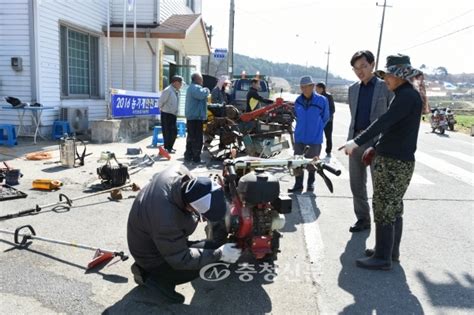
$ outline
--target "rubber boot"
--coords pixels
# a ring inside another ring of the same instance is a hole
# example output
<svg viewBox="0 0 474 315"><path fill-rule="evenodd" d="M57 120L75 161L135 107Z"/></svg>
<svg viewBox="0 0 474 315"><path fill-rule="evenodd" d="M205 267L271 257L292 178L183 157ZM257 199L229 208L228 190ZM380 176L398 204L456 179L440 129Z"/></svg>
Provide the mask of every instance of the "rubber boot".
<svg viewBox="0 0 474 315"><path fill-rule="evenodd" d="M398 217L395 222L394 225L394 242L392 254L392 260L398 262L400 257L400 250L399 252L401 240L403 228L403 219L402 217Z"/></svg>
<svg viewBox="0 0 474 315"><path fill-rule="evenodd" d="M288 189L289 194L290 193L297 193L302 192L303 188L303 179L304 175L298 175L300 176L295 176L295 183L293 187L294 188Z"/></svg>
<svg viewBox="0 0 474 315"><path fill-rule="evenodd" d="M308 171L307 188L307 192L313 192L314 190L315 172L316 171Z"/></svg>
<svg viewBox="0 0 474 315"><path fill-rule="evenodd" d="M186 298L181 294L175 291L176 285L162 280L155 277L149 277L145 282L145 284L148 288L157 290L165 301L171 304L183 304Z"/></svg>
<svg viewBox="0 0 474 315"><path fill-rule="evenodd" d="M374 255L370 257L356 260L357 266L361 268L376 270L390 270L392 267L392 254L394 242L394 224L385 224L387 225L376 224L376 242Z"/></svg>
<svg viewBox="0 0 474 315"><path fill-rule="evenodd" d="M401 239L403 227L403 219L402 217L398 217L395 222L394 225L394 243L392 253L392 261L396 262L400 262L399 257L400 255L399 250ZM365 251L365 255L369 257L373 256L376 250L372 249L366 249Z"/></svg>

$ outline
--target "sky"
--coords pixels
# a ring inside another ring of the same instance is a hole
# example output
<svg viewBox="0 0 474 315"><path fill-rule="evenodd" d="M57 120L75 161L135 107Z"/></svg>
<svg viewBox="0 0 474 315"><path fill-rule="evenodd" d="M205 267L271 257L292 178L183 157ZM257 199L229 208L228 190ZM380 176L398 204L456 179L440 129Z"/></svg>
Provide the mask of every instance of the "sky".
<svg viewBox="0 0 474 315"><path fill-rule="evenodd" d="M330 47L329 72L350 80L356 80L350 64L350 58L357 50L369 49L376 55L379 38L383 7L376 4L378 0L235 0L234 52L275 62L291 63L326 68L328 47ZM474 0L451 0L447 1L427 0L387 0L387 6L386 10L378 69L384 68L387 55L399 53L410 55L412 66L419 67L423 64L429 68L444 67L451 73L474 73ZM205 24L213 26L212 48L228 48L230 0L202 0L202 13ZM378 4L383 6L383 0L379 0Z"/></svg>

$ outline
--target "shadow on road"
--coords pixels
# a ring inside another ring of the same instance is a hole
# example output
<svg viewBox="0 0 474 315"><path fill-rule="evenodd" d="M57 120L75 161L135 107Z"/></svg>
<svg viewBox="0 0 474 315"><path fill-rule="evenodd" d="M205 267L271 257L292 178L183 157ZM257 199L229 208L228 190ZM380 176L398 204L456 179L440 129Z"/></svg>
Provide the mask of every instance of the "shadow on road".
<svg viewBox="0 0 474 315"><path fill-rule="evenodd" d="M473 296L474 288L474 280L470 274L463 274L465 284L461 283L461 280L457 278L454 274L448 272L447 275L451 278L452 282L448 283L436 283L431 280L422 272L418 271L416 274L417 277L424 286L426 291L430 298L431 303L435 306L442 307L453 307L457 309L474 309L474 300Z"/></svg>
<svg viewBox="0 0 474 315"><path fill-rule="evenodd" d="M190 283L195 291L189 304L177 305L169 304L163 301L157 292L143 286L137 286L125 295L122 299L106 309L102 314L238 314L242 313L251 314L260 314L272 312L272 304L269 296L262 286L270 282L265 281L262 274L254 275L254 278L248 282L240 281L238 276L234 271L230 276L224 280L213 282L203 280L199 278ZM179 286L177 286L177 292L181 292Z"/></svg>
<svg viewBox="0 0 474 315"><path fill-rule="evenodd" d="M297 225L304 223L308 223L316 221L320 217L321 212L317 205L315 195L311 193L304 193L300 194L292 194L292 213L284 215L286 219L285 226L280 231L285 233L294 232L297 230L296 224ZM300 211L296 211L297 208Z"/></svg>
<svg viewBox="0 0 474 315"><path fill-rule="evenodd" d="M12 246L11 248L5 250L4 253L9 252L13 250L22 250L56 261L85 271L84 274L96 274L101 275L104 280L114 283L128 283L128 278L119 275L103 273L104 272L99 271L104 268L106 264L103 264L93 268L89 269L85 267L70 261L65 260L55 256L42 252L29 248L32 243L28 242L21 247L13 243L4 240L0 240L2 242Z"/></svg>
<svg viewBox="0 0 474 315"><path fill-rule="evenodd" d="M354 297L354 303L345 307L339 314L424 314L423 309L418 299L411 291L407 283L405 272L400 264L396 263L391 271L375 271L367 270L356 267L355 260L362 257L366 246L366 241L370 232L363 232L359 233L353 233L351 238L346 245L345 250L340 257L342 268L338 278L338 285Z"/></svg>

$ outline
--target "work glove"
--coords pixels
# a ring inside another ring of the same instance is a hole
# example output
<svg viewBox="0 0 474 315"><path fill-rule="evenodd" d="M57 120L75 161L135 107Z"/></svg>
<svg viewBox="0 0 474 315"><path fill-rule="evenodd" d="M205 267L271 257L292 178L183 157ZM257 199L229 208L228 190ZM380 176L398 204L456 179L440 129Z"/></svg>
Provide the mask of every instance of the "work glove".
<svg viewBox="0 0 474 315"><path fill-rule="evenodd" d="M235 263L240 257L242 252L241 249L237 248L235 243L227 243L223 245L218 249L221 251L221 261L229 263Z"/></svg>
<svg viewBox="0 0 474 315"><path fill-rule="evenodd" d="M349 140L351 141L347 141L346 144L338 148L340 149L337 150L342 150L343 148L346 155L351 155L354 149L358 147L360 147L353 141L355 140Z"/></svg>

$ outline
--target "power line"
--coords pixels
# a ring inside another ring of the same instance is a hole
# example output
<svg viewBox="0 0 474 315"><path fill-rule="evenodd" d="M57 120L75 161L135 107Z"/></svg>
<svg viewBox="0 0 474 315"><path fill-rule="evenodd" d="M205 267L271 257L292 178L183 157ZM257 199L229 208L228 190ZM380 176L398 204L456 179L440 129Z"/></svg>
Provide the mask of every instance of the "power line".
<svg viewBox="0 0 474 315"><path fill-rule="evenodd" d="M402 51L408 50L413 48L421 46L447 37L452 35L470 28L474 26L474 25L469 25L471 26L468 26L458 30L452 32L436 38L423 42L401 50Z"/></svg>
<svg viewBox="0 0 474 315"><path fill-rule="evenodd" d="M440 26L442 26L451 22L455 20L468 14L473 11L474 11L474 9L471 9L461 14L450 19L440 23L425 30L418 34L419 35L421 35L427 32Z"/></svg>

